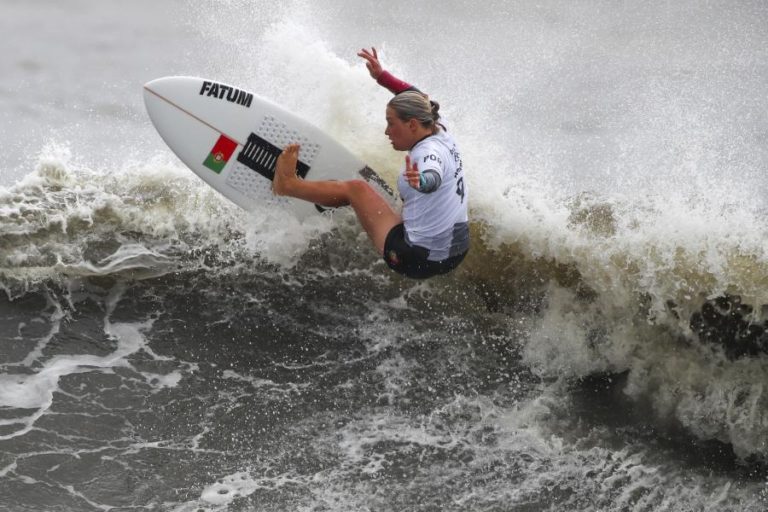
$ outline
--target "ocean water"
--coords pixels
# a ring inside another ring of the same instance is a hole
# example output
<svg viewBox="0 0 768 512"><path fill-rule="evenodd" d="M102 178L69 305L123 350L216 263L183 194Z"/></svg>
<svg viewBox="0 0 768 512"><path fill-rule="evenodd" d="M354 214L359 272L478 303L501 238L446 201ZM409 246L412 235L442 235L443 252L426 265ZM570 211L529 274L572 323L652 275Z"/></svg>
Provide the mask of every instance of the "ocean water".
<svg viewBox="0 0 768 512"><path fill-rule="evenodd" d="M118 2L114 0L0 0L5 51L0 53L0 130L4 153L0 179L0 511L762 511L768 508L768 112L768 7L763 1L546 1L434 2L182 0ZM142 107L142 84L161 75L183 74L216 77L273 99L325 129L394 183L404 155L392 152L383 133L387 92L375 86L355 52L376 45L386 67L436 98L462 148L470 193L473 246L464 264L451 275L417 283L393 275L380 261L349 210L300 222L274 209L245 213L218 195L174 158L152 127Z"/></svg>

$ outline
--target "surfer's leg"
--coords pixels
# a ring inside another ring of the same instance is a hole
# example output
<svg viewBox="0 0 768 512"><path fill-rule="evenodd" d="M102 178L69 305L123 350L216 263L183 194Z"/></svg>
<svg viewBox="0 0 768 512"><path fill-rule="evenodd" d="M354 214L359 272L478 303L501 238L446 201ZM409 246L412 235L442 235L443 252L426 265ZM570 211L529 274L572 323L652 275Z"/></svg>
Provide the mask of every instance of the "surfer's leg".
<svg viewBox="0 0 768 512"><path fill-rule="evenodd" d="M294 197L327 207L352 206L363 228L368 234L379 253L383 254L386 237L391 229L402 221L400 216L369 184L362 180L336 181L312 181L300 179L296 174L296 165L298 158L298 145L289 145L278 158L273 183L274 194Z"/></svg>

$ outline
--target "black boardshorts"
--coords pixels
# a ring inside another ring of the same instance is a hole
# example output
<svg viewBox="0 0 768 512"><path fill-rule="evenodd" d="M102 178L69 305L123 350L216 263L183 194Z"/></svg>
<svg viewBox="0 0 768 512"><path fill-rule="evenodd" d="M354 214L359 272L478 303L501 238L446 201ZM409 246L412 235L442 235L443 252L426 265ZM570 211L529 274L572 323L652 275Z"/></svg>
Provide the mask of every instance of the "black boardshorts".
<svg viewBox="0 0 768 512"><path fill-rule="evenodd" d="M405 239L405 232L403 222L392 228L386 237L383 256L386 263L391 269L407 277L415 279L424 279L447 273L456 268L463 261L467 251L459 255L453 256L441 261L434 261L428 260L429 250L420 246L410 245Z"/></svg>

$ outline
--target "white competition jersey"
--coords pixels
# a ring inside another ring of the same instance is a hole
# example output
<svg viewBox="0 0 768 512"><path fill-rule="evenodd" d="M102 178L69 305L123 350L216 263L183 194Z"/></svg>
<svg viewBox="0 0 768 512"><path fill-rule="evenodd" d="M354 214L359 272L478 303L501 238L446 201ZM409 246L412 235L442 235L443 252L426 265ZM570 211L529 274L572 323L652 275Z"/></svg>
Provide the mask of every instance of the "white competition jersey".
<svg viewBox="0 0 768 512"><path fill-rule="evenodd" d="M425 193L411 187L406 180L403 169L398 179L398 188L403 201L402 216L408 243L428 249L430 253L428 259L434 261L441 261L449 257L461 254L469 248L467 193L460 153L452 136L442 128L438 133L421 140L409 152L411 161L422 175L431 171L437 173L440 183L436 190Z"/></svg>

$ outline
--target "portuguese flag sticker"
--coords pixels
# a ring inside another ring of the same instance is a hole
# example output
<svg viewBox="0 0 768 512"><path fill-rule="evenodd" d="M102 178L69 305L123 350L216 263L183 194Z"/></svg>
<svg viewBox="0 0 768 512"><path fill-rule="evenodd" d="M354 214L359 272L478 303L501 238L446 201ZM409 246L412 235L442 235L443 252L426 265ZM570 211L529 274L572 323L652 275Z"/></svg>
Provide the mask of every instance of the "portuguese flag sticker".
<svg viewBox="0 0 768 512"><path fill-rule="evenodd" d="M223 135L221 135L211 150L203 165L214 171L218 174L223 170L232 155L238 144L234 141Z"/></svg>

